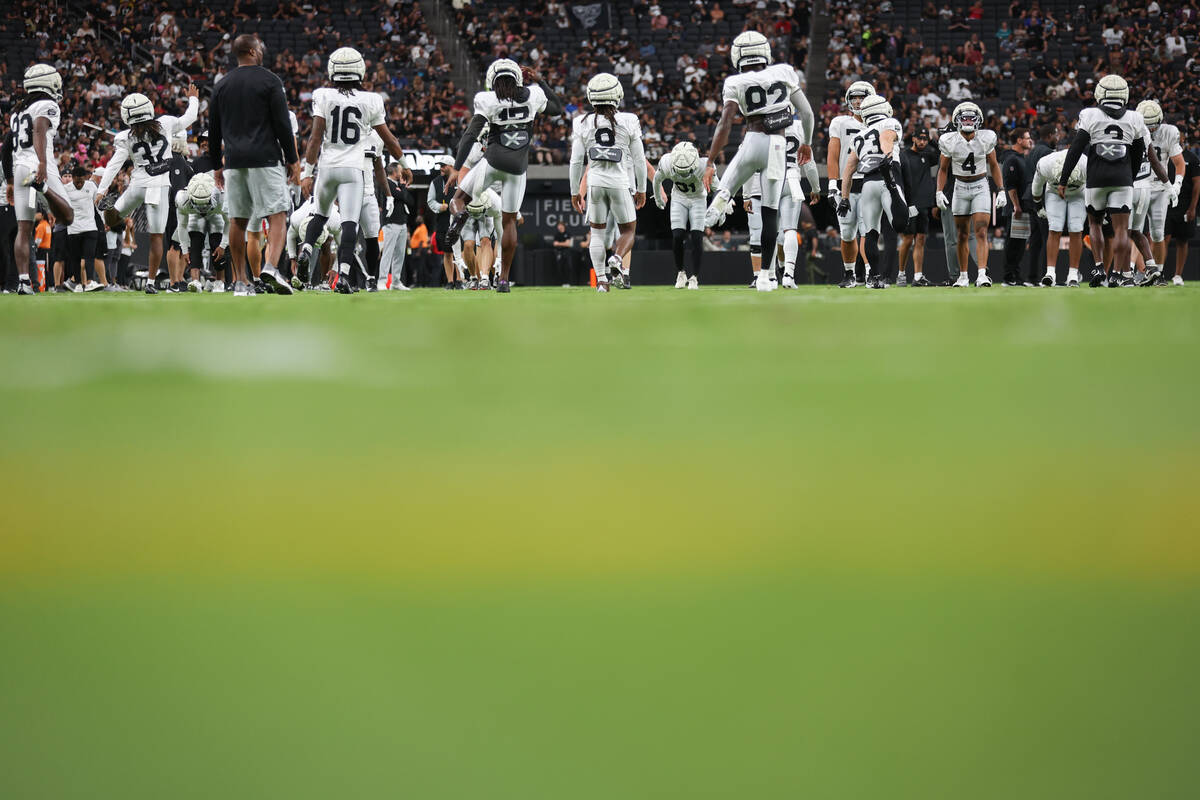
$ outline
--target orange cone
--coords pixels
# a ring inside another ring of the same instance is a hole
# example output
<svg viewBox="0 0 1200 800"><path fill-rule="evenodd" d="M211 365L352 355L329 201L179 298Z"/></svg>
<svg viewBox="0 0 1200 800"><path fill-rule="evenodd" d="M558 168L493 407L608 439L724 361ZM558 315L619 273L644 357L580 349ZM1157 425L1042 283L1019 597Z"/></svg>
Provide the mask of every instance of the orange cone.
<svg viewBox="0 0 1200 800"><path fill-rule="evenodd" d="M597 276L594 268L590 270L590 288L597 288Z"/></svg>

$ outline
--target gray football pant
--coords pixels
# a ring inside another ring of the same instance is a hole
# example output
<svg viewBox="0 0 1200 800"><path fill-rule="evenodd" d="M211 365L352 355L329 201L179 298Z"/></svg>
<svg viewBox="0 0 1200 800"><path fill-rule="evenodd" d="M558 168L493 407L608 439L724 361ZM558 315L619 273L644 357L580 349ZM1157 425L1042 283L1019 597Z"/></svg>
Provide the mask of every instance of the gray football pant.
<svg viewBox="0 0 1200 800"><path fill-rule="evenodd" d="M390 274L396 280L402 280L402 272L406 254L408 237L406 225L392 224L383 225L384 238L381 253L379 278L385 281Z"/></svg>

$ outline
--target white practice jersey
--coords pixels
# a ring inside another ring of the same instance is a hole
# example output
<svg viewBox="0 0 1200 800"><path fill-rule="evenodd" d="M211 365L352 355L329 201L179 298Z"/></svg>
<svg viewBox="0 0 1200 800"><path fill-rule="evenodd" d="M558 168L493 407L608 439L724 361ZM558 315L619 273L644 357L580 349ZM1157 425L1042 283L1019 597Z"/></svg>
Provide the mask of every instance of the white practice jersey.
<svg viewBox="0 0 1200 800"><path fill-rule="evenodd" d="M840 179L841 172L845 165L850 153L853 149L853 140L856 135L862 132L865 127L864 122L851 115L841 115L834 118L830 124L828 133L829 139L839 138L840 150L838 157L838 175L829 177L833 179Z"/></svg>
<svg viewBox="0 0 1200 800"><path fill-rule="evenodd" d="M938 143L941 154L951 160L952 174L957 178L973 178L987 173L987 156L995 150L997 139L995 132L984 129L975 132L972 138L968 140L964 135L956 131L942 135Z"/></svg>
<svg viewBox="0 0 1200 800"><path fill-rule="evenodd" d="M853 139L853 147L859 160L853 177L862 177L878 169L889 156L884 151L881 140L883 132L890 129L896 136L890 155L891 160L898 161L902 144L903 128L896 119L888 117L868 124Z"/></svg>
<svg viewBox="0 0 1200 800"><path fill-rule="evenodd" d="M1067 153L1065 149L1041 157L1036 164L1032 190L1032 194L1036 197L1040 197L1047 191L1056 191ZM1087 155L1083 155L1065 183L1068 193L1081 193L1086 183Z"/></svg>
<svg viewBox="0 0 1200 800"><path fill-rule="evenodd" d="M169 162L172 157L171 141L177 134L186 136L187 128L195 122L198 115L198 100L189 97L187 109L182 117L163 115L157 118L161 130L144 138L134 138L131 128L123 130L114 137L113 154L99 188L99 192L106 192L115 177L128 160L133 164L130 187L159 188L170 184Z"/></svg>
<svg viewBox="0 0 1200 800"><path fill-rule="evenodd" d="M687 175L682 175L675 170L671 162L671 154L667 153L660 160L657 167L656 180L660 174L663 180L670 180L672 184L672 201L681 198L688 199L703 198L707 196L701 179L708 163L707 157L702 157L695 172Z"/></svg>
<svg viewBox="0 0 1200 800"><path fill-rule="evenodd" d="M373 127L384 124L385 115L382 97L372 92L354 90L346 95L336 88L324 87L313 92L313 116L324 118L325 128L318 164L318 168L350 167L361 169L364 161L364 155Z"/></svg>
<svg viewBox="0 0 1200 800"><path fill-rule="evenodd" d="M97 230L95 219L95 198L97 186L92 180L85 180L81 188L77 189L72 181L62 185L63 193L73 209L74 217L72 222L67 229L67 234L77 234Z"/></svg>
<svg viewBox="0 0 1200 800"><path fill-rule="evenodd" d="M501 130L514 125L528 125L547 105L546 95L539 85L534 84L527 87L529 96L524 100L511 100L503 101L498 98L495 92L489 91L478 92L474 98L474 113L484 116L487 120L490 128L490 137L498 137Z"/></svg>
<svg viewBox="0 0 1200 800"><path fill-rule="evenodd" d="M383 156L383 142L381 137L372 129L368 137L368 144L364 151L363 169L364 173L364 197L375 198L374 167L374 160Z"/></svg>
<svg viewBox="0 0 1200 800"><path fill-rule="evenodd" d="M1080 113L1077 130L1086 132L1089 137L1091 150L1111 161L1120 160L1136 140L1140 138L1147 147L1151 146L1149 131L1141 114L1133 110L1128 110L1119 118L1113 118L1101 109L1092 107L1083 109Z"/></svg>
<svg viewBox="0 0 1200 800"><path fill-rule="evenodd" d="M723 87L723 103L736 102L744 118L792 109L791 96L800 89L800 80L794 68L787 64L779 63L768 66L761 70L732 74L725 79Z"/></svg>
<svg viewBox="0 0 1200 800"><path fill-rule="evenodd" d="M1169 171L1168 162L1174 157L1182 154L1183 149L1180 143L1179 129L1173 124L1161 124L1150 136L1151 144L1160 163ZM1157 188L1165 188L1165 184L1158 180L1157 176L1151 175L1151 186Z"/></svg>
<svg viewBox="0 0 1200 800"><path fill-rule="evenodd" d="M37 169L38 160L34 147L34 126L36 118L48 119L49 127L46 133L45 151L46 163L50 164L55 162L53 146L61 116L59 106L54 100L48 98L35 101L26 108L10 115L10 129L13 134L13 165Z"/></svg>
<svg viewBox="0 0 1200 800"><path fill-rule="evenodd" d="M612 188L631 188L628 165L633 167L637 191L645 192L645 159L639 119L634 113L616 112L614 125L604 116L594 113L584 113L574 119L572 125L572 162L577 163L585 157L589 165L588 172L588 186ZM640 157L643 167L639 174L637 163Z"/></svg>

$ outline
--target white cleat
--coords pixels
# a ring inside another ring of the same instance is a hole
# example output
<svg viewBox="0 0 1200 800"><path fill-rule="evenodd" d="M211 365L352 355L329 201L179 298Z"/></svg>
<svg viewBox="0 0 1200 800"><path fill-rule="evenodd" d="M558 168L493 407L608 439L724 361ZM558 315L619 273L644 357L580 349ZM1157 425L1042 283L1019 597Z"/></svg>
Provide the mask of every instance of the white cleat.
<svg viewBox="0 0 1200 800"><path fill-rule="evenodd" d="M226 293L226 286L224 280L213 280L209 285L208 290L212 293Z"/></svg>
<svg viewBox="0 0 1200 800"><path fill-rule="evenodd" d="M1078 288L1080 284L1079 283L1079 279L1076 277L1069 277L1065 285L1069 288Z"/></svg>
<svg viewBox="0 0 1200 800"><path fill-rule="evenodd" d="M787 289L792 289L797 288L793 276L785 274L780 285L780 288Z"/></svg>
<svg viewBox="0 0 1200 800"><path fill-rule="evenodd" d="M1184 286L1184 282L1181 275L1175 275L1172 279L1172 284L1175 286Z"/></svg>
<svg viewBox="0 0 1200 800"><path fill-rule="evenodd" d="M189 292L194 293L198 293L202 291L203 287L199 280L192 279L194 280L189 281L187 286Z"/></svg>
<svg viewBox="0 0 1200 800"><path fill-rule="evenodd" d="M1052 273L1048 273L1040 280L1040 286L1050 288L1055 286L1055 277Z"/></svg>
<svg viewBox="0 0 1200 800"><path fill-rule="evenodd" d="M730 194L724 190L718 190L718 191L712 202L706 210L704 223L707 228L715 227L723 220L727 212L730 200Z"/></svg>
<svg viewBox="0 0 1200 800"><path fill-rule="evenodd" d="M980 288L984 288L992 286L992 280L984 273L977 276L976 286Z"/></svg>
<svg viewBox="0 0 1200 800"><path fill-rule="evenodd" d="M769 292L774 291L777 287L777 282L769 277L766 270L760 272L756 282L756 290L760 292Z"/></svg>
<svg viewBox="0 0 1200 800"><path fill-rule="evenodd" d="M602 280L598 279L597 282L597 292L602 293L609 293L610 289L609 285L609 281L606 279Z"/></svg>
<svg viewBox="0 0 1200 800"><path fill-rule="evenodd" d="M967 274L968 273L960 273L959 277L952 286L954 288L965 288L971 286Z"/></svg>
<svg viewBox="0 0 1200 800"><path fill-rule="evenodd" d="M677 274L677 278L674 287L676 289L683 289L687 287L688 281L687 274L683 271L679 271Z"/></svg>
<svg viewBox="0 0 1200 800"><path fill-rule="evenodd" d="M103 285L94 280L90 280L83 288L85 292L93 292L100 291L104 289Z"/></svg>
<svg viewBox="0 0 1200 800"><path fill-rule="evenodd" d="M696 276L693 276L687 279L687 290L698 290L699 286L698 284L698 280Z"/></svg>

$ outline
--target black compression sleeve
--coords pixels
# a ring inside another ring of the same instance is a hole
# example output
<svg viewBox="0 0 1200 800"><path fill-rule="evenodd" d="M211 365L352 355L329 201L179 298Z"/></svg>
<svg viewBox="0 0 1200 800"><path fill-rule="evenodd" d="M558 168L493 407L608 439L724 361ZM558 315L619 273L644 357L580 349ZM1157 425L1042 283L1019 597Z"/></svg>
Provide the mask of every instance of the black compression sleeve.
<svg viewBox="0 0 1200 800"><path fill-rule="evenodd" d="M550 116L558 116L562 114L565 107L563 102L553 91L545 81L539 81L538 84L542 89L547 99L545 113Z"/></svg>
<svg viewBox="0 0 1200 800"><path fill-rule="evenodd" d="M456 171L461 169L469 155L472 147L477 140L487 119L482 115L476 114L471 119L467 129L459 143L454 166Z"/></svg>
<svg viewBox="0 0 1200 800"><path fill-rule="evenodd" d="M3 143L0 147L0 162L2 162L3 173L6 181L11 184L13 180L13 158L12 133L4 136Z"/></svg>

